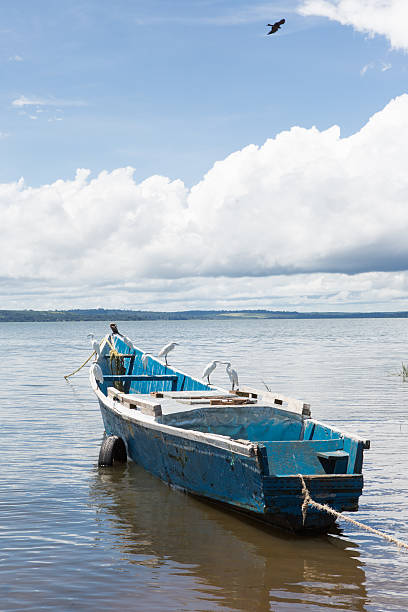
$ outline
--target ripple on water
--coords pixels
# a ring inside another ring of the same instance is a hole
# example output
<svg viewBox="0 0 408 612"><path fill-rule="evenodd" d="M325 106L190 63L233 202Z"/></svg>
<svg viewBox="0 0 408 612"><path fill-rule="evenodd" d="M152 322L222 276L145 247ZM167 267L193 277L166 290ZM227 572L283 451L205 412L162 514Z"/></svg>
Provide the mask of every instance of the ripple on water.
<svg viewBox="0 0 408 612"><path fill-rule="evenodd" d="M0 471L0 593L4 610L74 609L83 610L235 610L259 612L266 610L408 610L408 555L352 525L342 523L337 535L307 540L264 529L236 516L172 490L132 463L120 469L97 470L96 463L103 430L95 399L89 390L86 370L66 383L62 375L74 370L91 353L86 335L90 330L103 337L107 324L95 322L50 324L3 324L0 345L9 357L0 375L4 396L0 405L2 430L2 459ZM353 321L199 321L123 323L122 328L142 347L156 352L169 338L182 341L172 357L176 366L200 376L203 366L213 358L230 359L246 383L260 386L262 380L279 392L310 400L314 416L370 439L373 447L365 455L365 488L357 519L408 542L408 446L408 386L396 374L405 359L405 320L380 320ZM226 384L224 368L215 370L214 383Z"/></svg>

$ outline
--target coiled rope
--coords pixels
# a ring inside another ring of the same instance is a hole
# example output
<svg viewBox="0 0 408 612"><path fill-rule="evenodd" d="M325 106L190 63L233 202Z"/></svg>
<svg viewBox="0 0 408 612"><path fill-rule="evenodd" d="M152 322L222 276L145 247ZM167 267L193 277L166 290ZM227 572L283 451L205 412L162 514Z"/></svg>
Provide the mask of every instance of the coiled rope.
<svg viewBox="0 0 408 612"><path fill-rule="evenodd" d="M110 369L112 374L118 374L118 375L126 373L126 369L124 366L124 359L116 349L114 345L110 341L108 336L105 337L106 341L109 347L110 347L109 360ZM113 386L119 391L124 392L124 387L123 382L119 381L114 381Z"/></svg>
<svg viewBox="0 0 408 612"><path fill-rule="evenodd" d="M110 342L109 337L110 336L105 336L105 337L101 342L102 344L103 340L107 340L106 341L111 350L111 352L113 355L114 356L118 356L119 354L119 353L116 349L114 345Z"/></svg>
<svg viewBox="0 0 408 612"><path fill-rule="evenodd" d="M304 497L302 505L302 510L303 524L305 524L307 509L309 505L315 508L326 512L332 515L342 519L360 528L376 535L392 543L397 545L398 548L408 549L408 544L407 544L396 538L378 530L363 524L353 519L338 512L326 504L320 504L312 499L306 485L302 475L298 474L302 484L302 493Z"/></svg>

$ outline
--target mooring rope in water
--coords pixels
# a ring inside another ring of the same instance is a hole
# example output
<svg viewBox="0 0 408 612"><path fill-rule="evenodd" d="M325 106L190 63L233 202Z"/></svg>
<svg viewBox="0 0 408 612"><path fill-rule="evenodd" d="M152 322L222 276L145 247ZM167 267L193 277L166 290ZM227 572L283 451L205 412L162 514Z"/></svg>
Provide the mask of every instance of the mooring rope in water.
<svg viewBox="0 0 408 612"><path fill-rule="evenodd" d="M63 375L66 380L81 370L92 358L92 357L96 355L96 351L93 351L92 353L82 365L73 372L67 375ZM119 354L110 342L108 336L105 336L101 341L99 344L103 344L102 343L105 339L111 349L111 354L112 352L115 356Z"/></svg>
<svg viewBox="0 0 408 612"><path fill-rule="evenodd" d="M105 340L109 346L111 350L110 351L110 362L111 364L114 359L116 359L120 358L120 355L116 348L113 346L109 339L109 336L106 336L101 340L100 345ZM81 370L92 358L92 357L96 355L95 351L92 352L92 353L82 365L73 372L67 375L63 375L66 380Z"/></svg>
<svg viewBox="0 0 408 612"><path fill-rule="evenodd" d="M338 512L326 504L320 504L312 499L304 481L302 474L298 474L302 484L302 493L304 497L302 508L303 524L305 523L308 505L327 512L332 515L342 519L360 528L376 535L392 543L396 544L398 548L408 549L408 544L407 544L396 538L378 530L363 524L353 519Z"/></svg>
<svg viewBox="0 0 408 612"><path fill-rule="evenodd" d="M90 360L96 353L94 350L92 353L86 361L78 368L73 372L67 375L63 375L66 380L81 370Z"/></svg>

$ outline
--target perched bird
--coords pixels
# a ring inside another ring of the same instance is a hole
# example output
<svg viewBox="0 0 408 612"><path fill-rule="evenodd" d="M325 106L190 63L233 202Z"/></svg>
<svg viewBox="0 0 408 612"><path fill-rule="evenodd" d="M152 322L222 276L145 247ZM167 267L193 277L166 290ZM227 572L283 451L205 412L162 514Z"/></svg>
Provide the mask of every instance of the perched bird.
<svg viewBox="0 0 408 612"><path fill-rule="evenodd" d="M208 363L203 372L202 377L203 378L207 378L208 382L209 385L210 383L210 375L215 369L218 363L222 363L222 362L215 360Z"/></svg>
<svg viewBox="0 0 408 612"><path fill-rule="evenodd" d="M158 357L164 357L166 365L168 365L167 358L168 353L174 349L174 347L180 344L176 342L171 342L163 347L158 354Z"/></svg>
<svg viewBox="0 0 408 612"><path fill-rule="evenodd" d="M101 354L100 349L100 345L96 339L95 341L95 337L93 333L89 333L87 337L90 337L91 345L96 354L97 358L99 358Z"/></svg>
<svg viewBox="0 0 408 612"><path fill-rule="evenodd" d="M121 335L118 329L116 324L115 323L111 323L110 326L111 329L113 334L116 334Z"/></svg>
<svg viewBox="0 0 408 612"><path fill-rule="evenodd" d="M99 387L98 383L103 383L104 381L104 377L101 368L97 362L94 362L90 367L90 372L89 374L91 385L94 391L98 391Z"/></svg>
<svg viewBox="0 0 408 612"><path fill-rule="evenodd" d="M281 19L280 21L276 22L273 24L266 24L271 28L270 32L266 33L269 35L274 33L278 31L283 24L285 23L285 19Z"/></svg>
<svg viewBox="0 0 408 612"><path fill-rule="evenodd" d="M238 376L237 371L233 368L231 367L231 363L229 362L222 362L227 365L226 366L226 371L230 379L232 386L232 390L234 390L236 386L237 390L238 388L239 383L238 380Z"/></svg>
<svg viewBox="0 0 408 612"><path fill-rule="evenodd" d="M97 363L93 363L91 366L91 371L96 381L99 382L103 383L104 379L103 373L101 368Z"/></svg>
<svg viewBox="0 0 408 612"><path fill-rule="evenodd" d="M120 333L116 324L111 322L110 326L112 333L120 336L128 347L132 350L136 349L135 348L132 341L129 337L124 335Z"/></svg>
<svg viewBox="0 0 408 612"><path fill-rule="evenodd" d="M142 354L141 358L141 362L143 366L143 369L146 370L148 361L149 355L152 355L152 353L146 352Z"/></svg>

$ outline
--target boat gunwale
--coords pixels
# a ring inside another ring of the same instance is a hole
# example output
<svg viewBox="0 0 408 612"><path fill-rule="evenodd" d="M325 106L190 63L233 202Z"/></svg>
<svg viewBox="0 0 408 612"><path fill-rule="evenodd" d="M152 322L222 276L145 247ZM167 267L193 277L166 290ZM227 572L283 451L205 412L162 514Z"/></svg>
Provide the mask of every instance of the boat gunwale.
<svg viewBox="0 0 408 612"><path fill-rule="evenodd" d="M124 420L133 423L144 426L151 429L192 441L204 443L240 454L251 457L255 456L258 445L251 441L238 441L221 434L207 433L196 430L189 430L158 422L155 417L145 414L140 411L128 408L119 402L108 397L98 388L93 390L106 409L110 410L115 414Z"/></svg>
<svg viewBox="0 0 408 612"><path fill-rule="evenodd" d="M348 431L342 430L337 427L328 424L318 420L311 418L310 420L315 424L327 428L341 435L341 438L349 438L354 441L363 443L363 449L370 449L370 439L360 438L357 434L351 433Z"/></svg>

